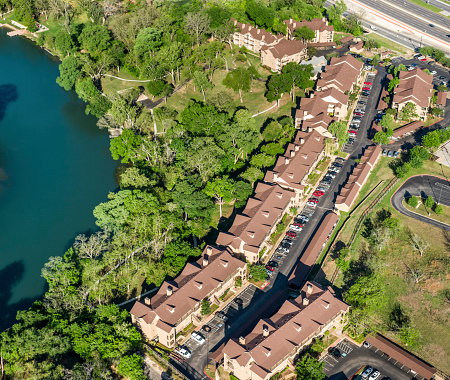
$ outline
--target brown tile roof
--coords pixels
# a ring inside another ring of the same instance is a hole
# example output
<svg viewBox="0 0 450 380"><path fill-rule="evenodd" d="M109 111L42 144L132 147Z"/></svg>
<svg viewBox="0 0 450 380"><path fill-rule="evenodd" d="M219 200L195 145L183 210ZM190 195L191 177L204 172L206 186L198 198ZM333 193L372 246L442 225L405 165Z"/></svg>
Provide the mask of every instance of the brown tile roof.
<svg viewBox="0 0 450 380"><path fill-rule="evenodd" d="M164 282L157 293L151 300L151 305L145 305L142 301L137 301L130 312L137 317L140 318L149 316L150 324L155 316L160 317L156 325L164 330L175 326L177 321L194 307L222 282L239 268L244 268L246 264L231 255L231 251L227 249L219 249L215 247L207 246L204 251L204 255L194 263L188 263L182 273L177 278L170 282ZM203 260L205 254L208 258L208 264L204 267ZM172 295L167 295L167 289L172 286Z"/></svg>
<svg viewBox="0 0 450 380"><path fill-rule="evenodd" d="M320 224L310 242L304 251L299 262L293 270L289 278L289 283L299 286L303 283L311 267L314 263L323 248L323 246L339 218L334 212L329 212Z"/></svg>
<svg viewBox="0 0 450 380"><path fill-rule="evenodd" d="M255 39L260 41L264 41L265 44L272 44L276 42L279 38L264 29L260 29L252 26L249 24L244 24L237 21L236 19L232 18L232 20L238 31L243 35L249 34Z"/></svg>
<svg viewBox="0 0 450 380"><path fill-rule="evenodd" d="M316 47L320 47L335 46L336 44L335 42L331 41L329 42L322 42L312 43L308 43L308 46Z"/></svg>
<svg viewBox="0 0 450 380"><path fill-rule="evenodd" d="M404 365L426 379L431 379L437 371L433 367L423 361L397 345L380 334L377 333L375 337L369 336L366 337L366 341L374 346L397 361Z"/></svg>
<svg viewBox="0 0 450 380"><path fill-rule="evenodd" d="M324 18L315 18L310 21L304 20L300 21L296 21L292 19L287 20L283 21L291 31L292 32L296 29L305 26L314 31L318 30L320 32L327 30L328 31L334 31L334 27L332 25L328 25L328 21Z"/></svg>
<svg viewBox="0 0 450 380"><path fill-rule="evenodd" d="M244 347L254 361L251 368L259 376L263 378L270 374L278 362L308 339L312 333L316 333L317 329L341 312L346 312L350 306L333 296L331 292L322 288L317 283L309 282L303 289L300 296L294 301L286 301L277 313L269 319L261 320L249 335L245 337L246 343ZM235 357L235 342L229 341L222 351L231 357ZM310 294L306 293L307 285L313 286L314 291ZM263 331L264 327L269 330L269 335L264 338ZM303 305L302 299L308 297L309 305Z"/></svg>
<svg viewBox="0 0 450 380"><path fill-rule="evenodd" d="M394 130L393 133L393 137L395 138L399 138L406 134L414 131L418 129L423 127L424 123L423 121L415 121Z"/></svg>
<svg viewBox="0 0 450 380"><path fill-rule="evenodd" d="M365 150L360 162L353 170L349 176L346 184L344 185L336 199L335 206L344 205L350 208L356 199L359 193L359 191L368 177L379 157L382 150L380 146L376 145L372 145Z"/></svg>
<svg viewBox="0 0 450 380"><path fill-rule="evenodd" d="M314 129L312 132L308 132L298 131L293 142L289 144L284 154L278 158L273 170L267 172L264 181L277 183L281 186L302 190L304 187L301 183L312 165L324 149L324 137Z"/></svg>
<svg viewBox="0 0 450 380"><path fill-rule="evenodd" d="M410 71L399 71L399 77L400 83L394 90L393 102L398 103L412 102L421 107L428 107L431 96L433 76L424 72L418 68Z"/></svg>
<svg viewBox="0 0 450 380"><path fill-rule="evenodd" d="M440 90L437 94L437 100L436 105L441 105L445 106L446 105L447 97L447 92L441 91Z"/></svg>
<svg viewBox="0 0 450 380"><path fill-rule="evenodd" d="M352 90L353 85L357 80L360 74L360 70L363 68L363 63L352 56L348 55L339 58L333 57L330 62L330 65L326 66L325 71L321 73L316 85L317 88L322 88L328 85L334 84L339 90L343 92Z"/></svg>
<svg viewBox="0 0 450 380"><path fill-rule="evenodd" d="M227 233L219 233L217 240L217 244L222 245L229 245L239 251L242 245L245 250L256 253L259 252L261 245L274 224L281 215L283 211L289 204L294 196L293 192L284 189L277 185L273 185L264 183L258 183L254 196L249 199L245 208L242 213L237 215L232 225Z"/></svg>
<svg viewBox="0 0 450 380"><path fill-rule="evenodd" d="M272 54L275 59L281 59L287 56L291 56L300 53L306 49L306 45L304 45L301 41L297 40L291 40L281 39L277 44L270 46L263 46L261 50L264 51L268 50Z"/></svg>
<svg viewBox="0 0 450 380"><path fill-rule="evenodd" d="M354 37L351 35L344 37L340 40L342 42L340 43L345 43L350 41L353 40Z"/></svg>
<svg viewBox="0 0 450 380"><path fill-rule="evenodd" d="M351 46L349 50L352 51L358 52L362 50L364 45L362 41L360 41L354 45Z"/></svg>
<svg viewBox="0 0 450 380"><path fill-rule="evenodd" d="M319 115L323 113L327 114L327 110L329 105L333 105L339 107L339 108L348 103L349 96L338 90L332 87L327 89L323 91L316 91L311 94L309 98L301 98L300 105L298 112L296 110L296 117L304 118L306 112L307 120Z"/></svg>

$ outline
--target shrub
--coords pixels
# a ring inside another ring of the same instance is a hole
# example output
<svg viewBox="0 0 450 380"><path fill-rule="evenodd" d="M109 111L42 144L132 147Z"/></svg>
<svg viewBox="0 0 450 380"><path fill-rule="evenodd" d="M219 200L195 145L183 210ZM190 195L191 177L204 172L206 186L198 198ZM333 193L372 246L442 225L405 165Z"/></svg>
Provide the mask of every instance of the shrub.
<svg viewBox="0 0 450 380"><path fill-rule="evenodd" d="M211 306L209 300L205 298L205 299L202 300L201 307L201 315L209 315L211 312Z"/></svg>
<svg viewBox="0 0 450 380"><path fill-rule="evenodd" d="M259 265L255 264L256 265L251 265L249 271L249 276L257 282L262 281L264 281L267 277L267 273L265 268L263 265Z"/></svg>
<svg viewBox="0 0 450 380"><path fill-rule="evenodd" d="M242 279L241 277L237 277L235 280L235 287L237 288L242 286Z"/></svg>
<svg viewBox="0 0 450 380"><path fill-rule="evenodd" d="M441 204L437 204L436 203L435 208L434 210L437 215L442 215L443 213L443 206Z"/></svg>
<svg viewBox="0 0 450 380"><path fill-rule="evenodd" d="M407 199L407 203L412 207L417 207L418 203L418 201L417 197L413 196L411 196L411 197Z"/></svg>
<svg viewBox="0 0 450 380"><path fill-rule="evenodd" d="M429 196L425 199L424 204L427 208L432 208L435 203L435 202L432 196Z"/></svg>

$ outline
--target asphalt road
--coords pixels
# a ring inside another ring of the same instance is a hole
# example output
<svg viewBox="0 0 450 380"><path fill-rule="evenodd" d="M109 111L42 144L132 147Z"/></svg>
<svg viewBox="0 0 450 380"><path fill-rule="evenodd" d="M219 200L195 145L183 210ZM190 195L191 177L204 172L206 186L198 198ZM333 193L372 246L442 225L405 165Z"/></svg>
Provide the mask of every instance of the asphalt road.
<svg viewBox="0 0 450 380"><path fill-rule="evenodd" d="M448 43L450 38L447 36L450 32L447 28L442 28L437 25L433 27L429 25L436 21L434 21L436 17L443 17L432 12L432 17L429 22L422 20L384 2L379 0L357 0L361 3L370 7L403 23L419 30ZM424 8L422 14L424 14L426 10ZM410 6L408 3L408 10Z"/></svg>
<svg viewBox="0 0 450 380"><path fill-rule="evenodd" d="M331 355L327 354L322 360L326 363L324 368L328 379L333 380L347 380L363 366L369 366L380 371L381 375L378 379L382 379L386 377L397 380L410 380L412 376L399 368L392 359L389 360L374 352L373 347L367 348L358 346L348 341L342 341L337 346L341 353L346 352L347 356L336 359Z"/></svg>
<svg viewBox="0 0 450 380"><path fill-rule="evenodd" d="M450 4L445 1L437 0L429 0L429 4L430 4L437 7L450 13Z"/></svg>
<svg viewBox="0 0 450 380"><path fill-rule="evenodd" d="M439 228L450 231L450 226L446 224L425 217L409 211L403 205L402 200L411 196L418 196L425 198L432 196L436 202L450 207L450 181L433 176L424 175L412 177L403 184L391 198L391 204L397 211L404 215Z"/></svg>

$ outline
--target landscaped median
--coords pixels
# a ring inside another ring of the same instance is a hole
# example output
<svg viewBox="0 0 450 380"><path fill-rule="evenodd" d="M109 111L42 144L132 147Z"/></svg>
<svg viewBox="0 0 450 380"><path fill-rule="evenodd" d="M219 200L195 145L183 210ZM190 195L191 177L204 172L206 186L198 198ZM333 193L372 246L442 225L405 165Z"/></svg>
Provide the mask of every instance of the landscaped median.
<svg viewBox="0 0 450 380"><path fill-rule="evenodd" d="M434 204L431 208L425 207L425 200L421 200L417 207L413 207L408 203L408 199L406 197L403 201L403 206L409 211L414 213L446 224L450 226L450 207L443 205ZM442 213L438 210L442 209Z"/></svg>

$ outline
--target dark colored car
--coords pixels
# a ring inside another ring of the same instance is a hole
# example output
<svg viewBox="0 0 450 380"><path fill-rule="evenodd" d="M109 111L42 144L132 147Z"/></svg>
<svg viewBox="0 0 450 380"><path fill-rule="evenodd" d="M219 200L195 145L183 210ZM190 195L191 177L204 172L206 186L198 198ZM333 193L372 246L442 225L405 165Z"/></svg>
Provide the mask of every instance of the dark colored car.
<svg viewBox="0 0 450 380"><path fill-rule="evenodd" d="M358 101L358 104L365 105L368 103L365 101Z"/></svg>
<svg viewBox="0 0 450 380"><path fill-rule="evenodd" d="M243 301L241 298L236 298L233 300L238 306L242 306L244 302Z"/></svg>
<svg viewBox="0 0 450 380"><path fill-rule="evenodd" d="M279 266L279 263L275 261L269 261L267 265L272 267L276 267L275 268Z"/></svg>
<svg viewBox="0 0 450 380"><path fill-rule="evenodd" d="M336 359L338 359L342 357L342 355L339 350L339 349L334 347L334 348L331 349L330 352Z"/></svg>
<svg viewBox="0 0 450 380"><path fill-rule="evenodd" d="M211 327L205 324L205 325L202 326L202 330L207 333L209 333L211 331Z"/></svg>
<svg viewBox="0 0 450 380"><path fill-rule="evenodd" d="M342 164L338 162L334 162L332 165L332 166L341 168L344 166Z"/></svg>
<svg viewBox="0 0 450 380"><path fill-rule="evenodd" d="M439 79L442 80L448 79L444 76L440 76Z"/></svg>
<svg viewBox="0 0 450 380"><path fill-rule="evenodd" d="M365 91L361 93L363 96L368 96L371 94L369 92Z"/></svg>

